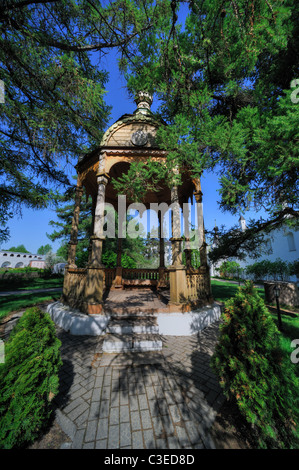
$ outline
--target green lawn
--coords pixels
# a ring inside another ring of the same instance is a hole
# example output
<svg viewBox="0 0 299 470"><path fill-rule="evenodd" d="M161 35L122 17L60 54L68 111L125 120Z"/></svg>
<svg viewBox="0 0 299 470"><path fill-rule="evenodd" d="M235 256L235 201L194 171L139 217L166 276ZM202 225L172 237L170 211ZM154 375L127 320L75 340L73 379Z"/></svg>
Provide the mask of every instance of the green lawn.
<svg viewBox="0 0 299 470"><path fill-rule="evenodd" d="M58 300L61 296L61 291L54 291L52 292L45 292L33 293L17 295L9 295L0 297L0 320L10 313L14 311L20 310L46 301L53 301Z"/></svg>
<svg viewBox="0 0 299 470"><path fill-rule="evenodd" d="M213 279L211 281L212 287L212 291L214 299L220 302L223 302L233 296L237 293L239 287L238 284L235 284L228 281L220 281ZM264 299L264 289L262 288L257 288L258 291L261 297Z"/></svg>
<svg viewBox="0 0 299 470"><path fill-rule="evenodd" d="M14 291L18 290L22 290L39 289L44 288L63 287L63 279L62 275L61 277L46 279L42 278L24 279L16 279L13 281L6 281L2 280L0 290L2 292L14 290Z"/></svg>

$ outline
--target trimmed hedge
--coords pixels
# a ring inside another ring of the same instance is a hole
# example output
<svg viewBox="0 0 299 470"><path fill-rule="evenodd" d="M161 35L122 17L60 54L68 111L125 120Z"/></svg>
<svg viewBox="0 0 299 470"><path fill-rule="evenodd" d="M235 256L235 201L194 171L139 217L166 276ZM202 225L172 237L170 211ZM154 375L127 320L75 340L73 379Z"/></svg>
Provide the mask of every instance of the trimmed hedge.
<svg viewBox="0 0 299 470"><path fill-rule="evenodd" d="M56 336L55 327L49 315L34 307L27 310L20 319L14 328L9 339L5 344L5 363L0 365L0 449L22 448L37 438L44 427L48 424L52 410L51 401L58 391L59 382L58 375L59 368L62 364L59 347L61 343Z"/></svg>

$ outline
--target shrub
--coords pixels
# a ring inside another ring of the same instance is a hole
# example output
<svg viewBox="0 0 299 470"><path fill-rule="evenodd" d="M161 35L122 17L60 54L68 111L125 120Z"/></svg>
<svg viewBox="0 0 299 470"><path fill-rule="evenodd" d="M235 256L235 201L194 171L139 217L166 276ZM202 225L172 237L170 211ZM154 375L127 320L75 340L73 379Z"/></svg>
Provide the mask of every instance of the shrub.
<svg viewBox="0 0 299 470"><path fill-rule="evenodd" d="M226 261L222 263L219 269L222 276L223 277L237 277L240 271L240 265L235 261Z"/></svg>
<svg viewBox="0 0 299 470"><path fill-rule="evenodd" d="M54 324L48 315L35 307L27 310L19 320L5 345L5 363L0 365L0 449L19 448L33 441L48 423L52 410L51 401L57 392L59 383L58 372L61 362L59 347L61 343L56 337Z"/></svg>
<svg viewBox="0 0 299 470"><path fill-rule="evenodd" d="M270 272L271 262L267 260L261 260L263 261L256 262L246 267L246 271L247 275L252 275L255 281L264 280L262 279L267 279L268 276Z"/></svg>
<svg viewBox="0 0 299 470"><path fill-rule="evenodd" d="M268 279L279 280L284 281L282 280L287 280L290 274L290 270L291 264L278 258L274 261L266 260L262 260L246 267L246 271L247 275L252 275L255 281L259 281Z"/></svg>
<svg viewBox="0 0 299 470"><path fill-rule="evenodd" d="M294 373L293 365L280 346L280 334L263 301L254 288L252 282L246 282L244 288L239 288L236 296L225 303L225 309L223 315L223 323L220 328L220 337L213 356L211 365L218 376L225 395L232 403L237 405L241 413L252 426L253 435L259 447L270 448L284 448L296 445L295 424L298 414L296 399L298 392L298 381Z"/></svg>
<svg viewBox="0 0 299 470"><path fill-rule="evenodd" d="M284 261L279 258L277 258L273 263L272 261L271 266L269 271L270 277L272 277L275 281L279 280L283 281L288 279L290 274L291 266L292 265L288 262Z"/></svg>

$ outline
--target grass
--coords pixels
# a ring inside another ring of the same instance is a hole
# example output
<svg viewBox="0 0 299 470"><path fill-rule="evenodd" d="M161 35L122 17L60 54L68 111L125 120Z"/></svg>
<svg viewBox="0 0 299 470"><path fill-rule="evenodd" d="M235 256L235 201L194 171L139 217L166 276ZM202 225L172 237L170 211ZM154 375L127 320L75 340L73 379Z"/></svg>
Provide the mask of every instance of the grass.
<svg viewBox="0 0 299 470"><path fill-rule="evenodd" d="M228 281L218 281L214 279L211 280L212 290L213 296L216 301L223 302L234 296L237 293L239 286L238 284L232 283ZM257 290L262 298L264 299L264 289L262 288L257 288Z"/></svg>
<svg viewBox="0 0 299 470"><path fill-rule="evenodd" d="M54 291L50 293L46 292L31 293L18 295L9 295L0 297L0 320L12 312L16 311L42 303L48 301L54 301L59 299L61 295L61 291Z"/></svg>
<svg viewBox="0 0 299 470"><path fill-rule="evenodd" d="M46 279L42 278L24 279L16 279L13 281L3 281L2 279L0 290L2 292L14 290L14 291L21 290L39 289L44 288L63 287L63 276L59 277Z"/></svg>

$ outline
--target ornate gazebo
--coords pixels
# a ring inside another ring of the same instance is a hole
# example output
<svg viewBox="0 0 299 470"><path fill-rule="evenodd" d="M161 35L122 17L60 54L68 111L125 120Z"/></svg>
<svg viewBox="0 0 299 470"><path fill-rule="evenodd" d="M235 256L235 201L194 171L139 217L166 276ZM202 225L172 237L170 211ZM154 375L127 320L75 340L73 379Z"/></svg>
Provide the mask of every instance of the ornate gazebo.
<svg viewBox="0 0 299 470"><path fill-rule="evenodd" d="M150 110L152 99L149 94L141 92L136 98L137 109L131 114L125 114L107 130L103 137L100 147L85 156L76 166L78 176L76 190L75 205L63 291L63 302L69 306L78 308L81 312L91 315L105 313L105 297L107 291L145 286L162 293L167 300L167 312L188 311L213 302L207 258L202 207L202 196L200 178L192 179L187 167L176 169L182 173L182 185L168 188L162 181L157 192L148 192L142 202L148 210L153 203L160 204L165 203L172 208L172 235L170 239L172 248L172 265L166 268L164 264L164 239L162 230L163 214L159 210L160 266L156 269L124 269L121 265L121 255L122 239L119 233L118 243L117 268L105 268L102 263L102 252L105 235L104 229L105 217L105 203L110 203L119 214L119 199L112 182L128 170L130 164L135 161L146 162L150 157L164 164L167 153L156 145L155 136L159 126L164 125ZM75 262L80 204L84 188L93 201L93 234L90 240L90 253L88 265L85 269L78 269ZM182 261L183 242L180 210L184 203L195 199L196 203L196 210L198 233L198 248L200 252L200 268L194 269L191 263L191 250L189 244L189 226L184 212L184 237L185 265ZM132 201L126 199L126 209Z"/></svg>

